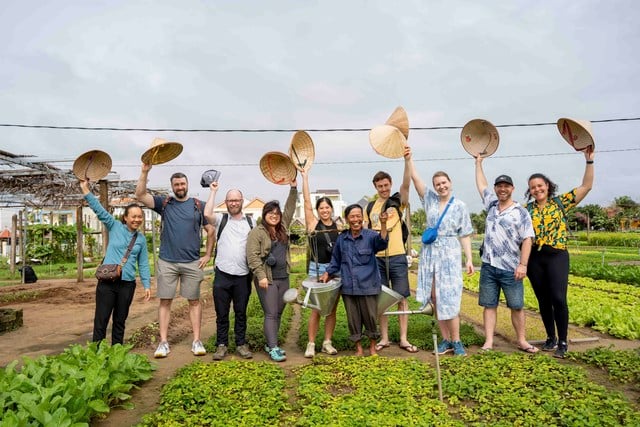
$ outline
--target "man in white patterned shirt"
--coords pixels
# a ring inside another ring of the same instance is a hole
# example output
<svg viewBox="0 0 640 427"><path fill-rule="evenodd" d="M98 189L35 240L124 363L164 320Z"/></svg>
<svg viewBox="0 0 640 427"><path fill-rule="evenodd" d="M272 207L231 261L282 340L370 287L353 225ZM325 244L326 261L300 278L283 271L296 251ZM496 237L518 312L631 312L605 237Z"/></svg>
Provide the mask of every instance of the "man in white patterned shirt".
<svg viewBox="0 0 640 427"><path fill-rule="evenodd" d="M530 216L526 209L512 199L514 188L512 179L506 175L501 175L496 178L494 184L494 192L490 191L482 166L482 157L477 155L475 163L476 184L487 213L484 239L482 249L482 264L479 291L479 305L484 307L483 314L485 341L481 351L489 351L493 349L493 338L495 330L500 291L504 293L507 305L511 311L511 319L516 335L518 349L527 353L536 353L540 351L525 339L525 321L523 280L526 274L534 233Z"/></svg>

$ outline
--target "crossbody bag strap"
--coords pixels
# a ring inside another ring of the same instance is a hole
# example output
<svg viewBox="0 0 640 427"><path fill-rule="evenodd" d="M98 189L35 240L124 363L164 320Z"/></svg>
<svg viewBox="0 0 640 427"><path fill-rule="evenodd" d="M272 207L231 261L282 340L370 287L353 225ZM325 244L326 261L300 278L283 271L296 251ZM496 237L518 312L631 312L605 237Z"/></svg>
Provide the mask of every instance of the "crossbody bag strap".
<svg viewBox="0 0 640 427"><path fill-rule="evenodd" d="M435 227L437 229L438 229L441 223L443 218L447 212L454 199L454 196L452 196L446 206L444 210L438 219L437 223Z"/></svg>
<svg viewBox="0 0 640 427"><path fill-rule="evenodd" d="M127 260L131 252L137 238L138 234L137 230L132 237L127 249L127 250L121 262L121 267L123 267Z"/></svg>

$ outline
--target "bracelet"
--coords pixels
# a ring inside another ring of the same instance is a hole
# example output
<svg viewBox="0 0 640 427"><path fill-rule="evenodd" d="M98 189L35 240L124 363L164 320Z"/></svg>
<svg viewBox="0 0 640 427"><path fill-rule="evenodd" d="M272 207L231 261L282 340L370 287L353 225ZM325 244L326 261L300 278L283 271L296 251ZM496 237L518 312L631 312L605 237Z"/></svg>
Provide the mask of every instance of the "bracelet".
<svg viewBox="0 0 640 427"><path fill-rule="evenodd" d="M594 164L594 161L592 160L588 160L587 159L586 164Z"/></svg>

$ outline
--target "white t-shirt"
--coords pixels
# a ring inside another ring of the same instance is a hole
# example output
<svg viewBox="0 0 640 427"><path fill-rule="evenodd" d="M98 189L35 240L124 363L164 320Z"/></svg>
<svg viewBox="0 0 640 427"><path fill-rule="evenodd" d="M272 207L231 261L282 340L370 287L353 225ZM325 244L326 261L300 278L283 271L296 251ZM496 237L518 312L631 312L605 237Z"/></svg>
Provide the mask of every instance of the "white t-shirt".
<svg viewBox="0 0 640 427"><path fill-rule="evenodd" d="M217 242L217 253L215 261L216 268L228 274L240 276L249 274L250 271L247 264L246 249L247 236L251 230L245 215L238 219L234 219L229 214L227 222ZM216 213L214 226L218 229L224 214Z"/></svg>

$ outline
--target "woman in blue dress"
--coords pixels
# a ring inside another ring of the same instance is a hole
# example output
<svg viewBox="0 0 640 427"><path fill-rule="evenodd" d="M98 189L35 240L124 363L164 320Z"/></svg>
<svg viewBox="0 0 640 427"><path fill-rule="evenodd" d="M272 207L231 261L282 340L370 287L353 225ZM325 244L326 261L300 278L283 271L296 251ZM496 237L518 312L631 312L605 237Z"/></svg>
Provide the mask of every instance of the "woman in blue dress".
<svg viewBox="0 0 640 427"><path fill-rule="evenodd" d="M438 322L443 339L436 350L440 354L451 352L460 356L467 355L460 339L460 320L459 316L463 286L462 271L461 247L466 257L465 270L470 276L474 271L472 261L471 236L473 229L466 204L453 196L451 180L445 172L439 171L434 174L432 180L433 190L428 189L416 171L411 156L411 150L408 145L405 150L405 167L403 185L408 187L412 180L425 210L427 221L427 227L434 227L447 205L451 203L439 226L437 239L432 244L423 244L419 261L416 299L423 303L432 302L436 308Z"/></svg>

